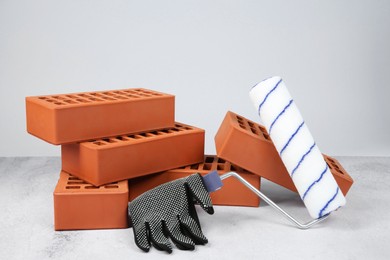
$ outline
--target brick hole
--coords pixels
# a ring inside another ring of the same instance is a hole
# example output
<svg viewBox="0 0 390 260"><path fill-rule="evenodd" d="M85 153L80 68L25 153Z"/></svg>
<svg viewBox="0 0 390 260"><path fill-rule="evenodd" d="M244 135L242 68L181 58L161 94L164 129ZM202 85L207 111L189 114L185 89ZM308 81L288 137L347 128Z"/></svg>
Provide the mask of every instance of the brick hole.
<svg viewBox="0 0 390 260"><path fill-rule="evenodd" d="M182 130L176 129L178 128L172 128L171 131L177 132Z"/></svg>
<svg viewBox="0 0 390 260"><path fill-rule="evenodd" d="M127 99L127 97L123 96L115 96L115 98L120 99Z"/></svg>
<svg viewBox="0 0 390 260"><path fill-rule="evenodd" d="M263 134L263 135L266 140L270 140L270 138L268 134L264 133Z"/></svg>
<svg viewBox="0 0 390 260"><path fill-rule="evenodd" d="M46 100L49 98L47 97L39 97L39 99Z"/></svg>
<svg viewBox="0 0 390 260"><path fill-rule="evenodd" d="M142 137L138 135L130 135L126 136L132 139L141 139Z"/></svg>
<svg viewBox="0 0 390 260"><path fill-rule="evenodd" d="M243 124L239 124L239 125L241 128L246 130L246 128Z"/></svg>
<svg viewBox="0 0 390 260"><path fill-rule="evenodd" d="M345 174L344 173L341 169L338 168L335 170L341 174Z"/></svg>
<svg viewBox="0 0 390 260"><path fill-rule="evenodd" d="M161 131L161 132L166 133L170 133L169 130L165 129L164 129L162 130Z"/></svg>
<svg viewBox="0 0 390 260"><path fill-rule="evenodd" d="M68 180L81 180L79 178L75 177L68 177Z"/></svg>
<svg viewBox="0 0 390 260"><path fill-rule="evenodd" d="M58 102L54 102L54 104L59 105L64 105L64 103Z"/></svg>
<svg viewBox="0 0 390 260"><path fill-rule="evenodd" d="M257 129L253 128L255 127L250 127L252 133L258 135Z"/></svg>
<svg viewBox="0 0 390 260"><path fill-rule="evenodd" d="M49 99L46 100L46 101L51 103L56 101Z"/></svg>
<svg viewBox="0 0 390 260"><path fill-rule="evenodd" d="M211 170L212 164L206 163L203 165L203 170Z"/></svg>
<svg viewBox="0 0 390 260"><path fill-rule="evenodd" d="M94 186L90 185L88 186L83 187L86 189L99 189L99 187Z"/></svg>
<svg viewBox="0 0 390 260"><path fill-rule="evenodd" d="M100 141L96 141L94 142L92 143L99 146L104 145L105 145L105 143Z"/></svg>
<svg viewBox="0 0 390 260"><path fill-rule="evenodd" d="M217 170L224 170L225 167L224 164L217 164Z"/></svg>
<svg viewBox="0 0 390 260"><path fill-rule="evenodd" d="M121 141L127 141L125 140L127 139L122 136L118 136L114 138Z"/></svg>
<svg viewBox="0 0 390 260"><path fill-rule="evenodd" d="M90 102L90 101L83 99L77 98L76 101L84 103L86 103Z"/></svg>
<svg viewBox="0 0 390 260"><path fill-rule="evenodd" d="M218 158L218 163L225 163L227 161L223 159L221 159L223 158Z"/></svg>
<svg viewBox="0 0 390 260"><path fill-rule="evenodd" d="M175 124L175 127L180 128L184 127L183 126L179 124Z"/></svg>
<svg viewBox="0 0 390 260"><path fill-rule="evenodd" d="M80 189L80 186L66 186L66 189Z"/></svg>
<svg viewBox="0 0 390 260"><path fill-rule="evenodd" d="M150 134L157 135L161 135L161 132L157 131L153 131L151 132L150 133Z"/></svg>
<svg viewBox="0 0 390 260"><path fill-rule="evenodd" d="M139 135L143 137L148 137L147 133L140 133Z"/></svg>
<svg viewBox="0 0 390 260"><path fill-rule="evenodd" d="M231 171L238 171L239 169L237 166L233 165L231 165L230 168Z"/></svg>
<svg viewBox="0 0 390 260"><path fill-rule="evenodd" d="M95 101L102 101L102 100L97 98L91 97L87 99L90 99L88 100Z"/></svg>
<svg viewBox="0 0 390 260"><path fill-rule="evenodd" d="M99 97L105 100L116 100L114 98L105 96L101 96Z"/></svg>
<svg viewBox="0 0 390 260"><path fill-rule="evenodd" d="M241 117L239 116L236 116L237 120L241 121L245 120Z"/></svg>
<svg viewBox="0 0 390 260"><path fill-rule="evenodd" d="M190 169L198 170L199 168L199 164L194 164L190 166Z"/></svg>
<svg viewBox="0 0 390 260"><path fill-rule="evenodd" d="M335 164L333 163L334 168L335 168L339 170L340 170L340 169L337 164Z"/></svg>
<svg viewBox="0 0 390 260"><path fill-rule="evenodd" d="M108 189L119 188L119 186L117 185L105 185L104 188Z"/></svg>
<svg viewBox="0 0 390 260"><path fill-rule="evenodd" d="M333 159L329 158L326 159L333 164L337 164L336 163Z"/></svg>
<svg viewBox="0 0 390 260"><path fill-rule="evenodd" d="M65 100L63 101L70 104L73 104L78 103L72 100Z"/></svg>
<svg viewBox="0 0 390 260"><path fill-rule="evenodd" d="M250 122L249 120L248 123L250 127L254 127L255 126L254 123Z"/></svg>
<svg viewBox="0 0 390 260"><path fill-rule="evenodd" d="M51 96L51 98L58 99L60 97L58 96Z"/></svg>
<svg viewBox="0 0 390 260"><path fill-rule="evenodd" d="M102 139L102 140L108 143L113 143L117 142L113 139L107 138L106 138Z"/></svg>
<svg viewBox="0 0 390 260"><path fill-rule="evenodd" d="M81 180L75 180L73 181L68 181L67 183L68 185L79 184L85 184L87 183Z"/></svg>
<svg viewBox="0 0 390 260"><path fill-rule="evenodd" d="M193 128L189 127L184 127L185 130L193 130Z"/></svg>
<svg viewBox="0 0 390 260"><path fill-rule="evenodd" d="M242 168L241 171L244 173L251 173L245 169Z"/></svg>
<svg viewBox="0 0 390 260"><path fill-rule="evenodd" d="M139 98L139 96L135 95L128 94L127 96L126 94L127 97L132 98Z"/></svg>
<svg viewBox="0 0 390 260"><path fill-rule="evenodd" d="M214 159L214 157L206 157L205 159L205 163L213 163Z"/></svg>

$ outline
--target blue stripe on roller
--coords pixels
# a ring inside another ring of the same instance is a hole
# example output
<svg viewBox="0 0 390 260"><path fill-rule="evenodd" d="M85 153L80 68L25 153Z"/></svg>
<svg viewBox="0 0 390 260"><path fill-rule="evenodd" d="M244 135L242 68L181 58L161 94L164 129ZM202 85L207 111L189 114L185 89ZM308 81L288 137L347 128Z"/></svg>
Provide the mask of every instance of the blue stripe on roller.
<svg viewBox="0 0 390 260"><path fill-rule="evenodd" d="M302 157L295 168L293 170L291 174L291 178L304 160L307 155L311 152L314 147L315 147L316 143L313 143L313 144L310 148Z"/></svg>
<svg viewBox="0 0 390 260"><path fill-rule="evenodd" d="M284 108L274 120L270 126L269 130L269 134L271 134L271 129L272 131L273 126L275 123L279 118L283 113L284 115L284 113L292 103L294 101L291 99L288 104L288 106L287 104Z"/></svg>
<svg viewBox="0 0 390 260"><path fill-rule="evenodd" d="M273 76L266 78L261 81L260 82L255 84L251 89L252 89L262 82L263 82L273 77Z"/></svg>
<svg viewBox="0 0 390 260"><path fill-rule="evenodd" d="M318 179L313 182L307 189L304 194L302 198L303 201L310 190L316 183L320 182L323 177L327 171L328 170L328 166L329 165L325 164L325 168Z"/></svg>
<svg viewBox="0 0 390 260"><path fill-rule="evenodd" d="M299 131L304 124L304 121L303 121L296 130L291 136L287 142L283 147L280 152L280 155L282 155L282 154L289 144L294 137Z"/></svg>
<svg viewBox="0 0 390 260"><path fill-rule="evenodd" d="M320 211L319 214L319 218L323 216L323 213L325 210L329 205L336 197L337 196L339 191L339 187L337 187L336 192L333 196L325 205Z"/></svg>
<svg viewBox="0 0 390 260"><path fill-rule="evenodd" d="M282 79L280 79L277 83L267 94L264 99L260 104L258 109L258 113L260 113L260 110L262 106L265 102L270 94L275 90L282 81Z"/></svg>

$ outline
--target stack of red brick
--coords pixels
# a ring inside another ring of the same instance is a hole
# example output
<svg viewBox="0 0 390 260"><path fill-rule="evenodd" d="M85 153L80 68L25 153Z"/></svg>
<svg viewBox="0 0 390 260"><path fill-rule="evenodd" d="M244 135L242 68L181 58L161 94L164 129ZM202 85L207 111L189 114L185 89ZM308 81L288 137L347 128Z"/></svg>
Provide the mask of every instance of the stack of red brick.
<svg viewBox="0 0 390 260"><path fill-rule="evenodd" d="M57 186L54 191L54 200L55 230L115 228L127 228L127 204L138 195L160 184L195 173L205 174L216 169L220 174L234 170L256 187L260 189L260 177L266 178L291 190L296 190L268 135L263 127L236 114L228 112L215 138L218 157L213 155L204 155L204 130L174 121L174 96L146 89L128 89L122 90L30 97L26 97L27 129L29 133L52 144L61 145L62 157L62 168ZM259 199L236 180L227 179L222 189L212 194L213 204L218 205L259 206ZM325 157L342 191L346 194L353 181L337 161L329 157Z"/></svg>

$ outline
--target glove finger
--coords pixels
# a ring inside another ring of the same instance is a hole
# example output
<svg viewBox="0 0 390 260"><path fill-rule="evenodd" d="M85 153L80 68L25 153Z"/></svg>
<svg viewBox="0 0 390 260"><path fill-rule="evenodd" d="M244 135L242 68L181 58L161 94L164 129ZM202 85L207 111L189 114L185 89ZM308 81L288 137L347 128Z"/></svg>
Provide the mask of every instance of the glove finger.
<svg viewBox="0 0 390 260"><path fill-rule="evenodd" d="M148 223L148 226L150 234L150 238L152 243L155 248L159 250L163 250L169 253L173 252L172 251L172 247L167 237L164 235L162 223L160 220L153 220Z"/></svg>
<svg viewBox="0 0 390 260"><path fill-rule="evenodd" d="M190 216L180 217L181 226L182 225L184 229L186 229L188 236L197 244L204 244L208 243L208 241L206 237L204 235L199 224L192 218Z"/></svg>
<svg viewBox="0 0 390 260"><path fill-rule="evenodd" d="M138 247L142 250L146 252L148 252L150 249L150 243L148 238L147 229L145 223L142 223L138 225L133 225L133 230L135 242Z"/></svg>
<svg viewBox="0 0 390 260"><path fill-rule="evenodd" d="M214 211L211 199L209 194L203 182L203 178L198 174L192 174L186 178L187 186L191 195L200 205L207 213L212 214L214 213Z"/></svg>
<svg viewBox="0 0 390 260"><path fill-rule="evenodd" d="M179 221L177 220L170 220L172 221L168 223L164 221L164 227L166 230L166 232L177 247L182 250L194 250L195 248L195 243L188 237L183 234L181 230Z"/></svg>

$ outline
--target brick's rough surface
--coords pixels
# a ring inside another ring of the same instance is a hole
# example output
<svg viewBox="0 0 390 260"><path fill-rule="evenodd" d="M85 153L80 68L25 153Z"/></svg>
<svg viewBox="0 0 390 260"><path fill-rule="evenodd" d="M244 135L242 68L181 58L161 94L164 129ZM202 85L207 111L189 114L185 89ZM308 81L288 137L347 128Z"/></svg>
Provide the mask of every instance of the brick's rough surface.
<svg viewBox="0 0 390 260"><path fill-rule="evenodd" d="M127 181L112 183L98 187L93 186L74 176L62 171L57 185L53 194L54 198L54 216L55 230L99 229L116 228L128 228L127 217L128 191L128 185Z"/></svg>
<svg viewBox="0 0 390 260"><path fill-rule="evenodd" d="M297 191L272 141L264 127L235 113L228 111L215 137L216 148L218 157L222 158L251 172L297 193ZM324 155L332 173L344 195L346 195L353 182L352 179L336 160L328 156Z"/></svg>
<svg viewBox="0 0 390 260"><path fill-rule="evenodd" d="M146 89L126 89L122 90L78 93L43 96L26 97L26 109L27 131L31 134L48 142L54 144L64 144L116 135L162 128L171 127L174 125L174 96Z"/></svg>
<svg viewBox="0 0 390 260"><path fill-rule="evenodd" d="M62 169L97 186L115 181L133 178L163 171L191 164L202 162L204 154L204 130L191 126L179 123L175 123L174 127L151 131L143 132L136 134L122 135L79 143L62 145Z"/></svg>
<svg viewBox="0 0 390 260"><path fill-rule="evenodd" d="M260 189L260 177L249 172L237 166L233 165L229 162L214 155L205 155L203 162L187 166L182 167L164 172L129 180L129 202L146 191L164 183L188 176L195 173L199 173L202 175L208 174L210 171L217 170L218 174L221 175L227 172L234 171L258 189ZM214 205L249 206L255 207L259 206L260 201L258 196L253 193L245 186L235 178L228 178L223 181L223 187L217 191L210 194Z"/></svg>

